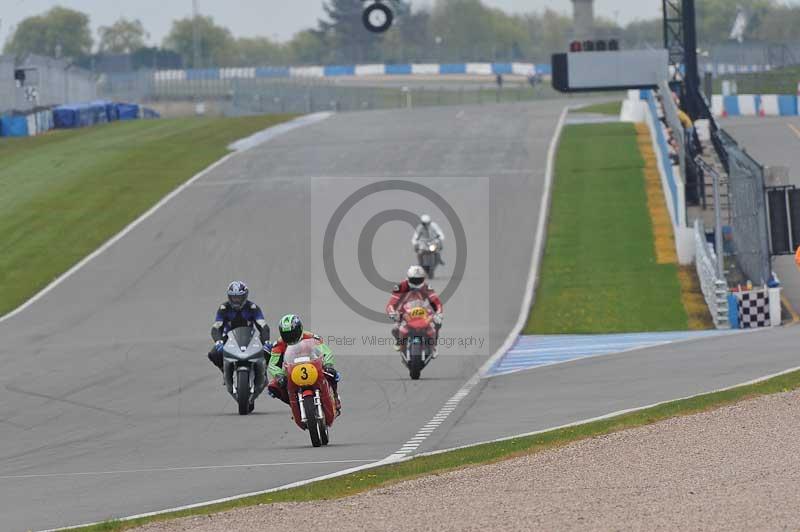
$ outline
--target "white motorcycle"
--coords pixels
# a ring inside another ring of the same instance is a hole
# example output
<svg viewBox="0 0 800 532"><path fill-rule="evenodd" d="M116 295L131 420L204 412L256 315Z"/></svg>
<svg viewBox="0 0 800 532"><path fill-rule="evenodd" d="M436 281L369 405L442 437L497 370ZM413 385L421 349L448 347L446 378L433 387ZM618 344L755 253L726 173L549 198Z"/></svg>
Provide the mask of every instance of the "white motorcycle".
<svg viewBox="0 0 800 532"><path fill-rule="evenodd" d="M435 270L438 265L442 264L440 254L442 245L440 239L429 239L427 240L422 240L418 242L416 252L417 252L419 265L424 269L429 279L435 279Z"/></svg>
<svg viewBox="0 0 800 532"><path fill-rule="evenodd" d="M253 411L255 400L263 391L266 385L266 361L262 343L254 327L240 327L230 331L223 347L223 366L224 382L229 393L237 402L239 415L247 415Z"/></svg>

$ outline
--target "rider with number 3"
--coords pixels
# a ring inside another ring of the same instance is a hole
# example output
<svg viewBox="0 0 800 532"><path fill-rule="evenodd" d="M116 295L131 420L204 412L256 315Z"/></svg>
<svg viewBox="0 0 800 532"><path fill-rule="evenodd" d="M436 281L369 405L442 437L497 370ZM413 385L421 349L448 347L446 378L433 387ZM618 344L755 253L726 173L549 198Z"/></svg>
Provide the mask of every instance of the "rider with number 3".
<svg viewBox="0 0 800 532"><path fill-rule="evenodd" d="M316 342L323 355L323 369L328 381L333 389L336 399L336 406L337 414L341 409L341 403L338 393L338 383L341 377L334 366L335 362L334 355L329 346L323 342L322 338L309 331L304 331L302 321L298 315L289 314L280 319L279 328L281 337L272 348L272 352L268 367L268 375L271 380L268 386L269 395L286 403L290 403L287 387L287 376L283 366L283 356L288 346L294 345L305 340L312 340Z"/></svg>

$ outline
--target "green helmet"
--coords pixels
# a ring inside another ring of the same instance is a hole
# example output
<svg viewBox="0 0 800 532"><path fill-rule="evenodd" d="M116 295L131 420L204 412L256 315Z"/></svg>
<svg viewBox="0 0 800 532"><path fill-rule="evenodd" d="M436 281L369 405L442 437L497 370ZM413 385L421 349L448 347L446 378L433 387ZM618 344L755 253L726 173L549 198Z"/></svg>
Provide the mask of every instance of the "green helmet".
<svg viewBox="0 0 800 532"><path fill-rule="evenodd" d="M300 341L303 335L303 327L302 322L299 316L292 314L287 314L281 318L279 325L279 329L281 337L286 344L292 345Z"/></svg>

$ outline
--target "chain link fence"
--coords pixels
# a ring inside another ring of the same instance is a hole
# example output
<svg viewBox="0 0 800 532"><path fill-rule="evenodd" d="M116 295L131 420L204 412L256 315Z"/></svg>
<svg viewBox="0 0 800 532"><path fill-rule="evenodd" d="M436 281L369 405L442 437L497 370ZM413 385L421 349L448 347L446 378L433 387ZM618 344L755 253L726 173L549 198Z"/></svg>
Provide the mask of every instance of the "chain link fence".
<svg viewBox="0 0 800 532"><path fill-rule="evenodd" d="M96 77L89 71L76 67L65 61L40 56L30 55L24 61L18 62L11 56L0 56L0 113L13 111L24 112L40 107L49 107L67 103L88 102L96 100L98 95ZM24 72L25 78L24 83L20 84L15 78L16 71Z"/></svg>
<svg viewBox="0 0 800 532"><path fill-rule="evenodd" d="M229 115L273 113L307 113L319 111L347 111L469 104L482 104L527 101L560 97L549 85L539 82L532 84L524 76L508 76L498 85L494 76L463 78L406 78L395 76L380 76L356 79L304 78L232 78L205 77L201 71L191 79L174 79L161 75L157 76L151 71L142 70L137 72L100 76L99 93L104 99L153 103L186 102L216 102Z"/></svg>
<svg viewBox="0 0 800 532"><path fill-rule="evenodd" d="M734 139L723 130L719 130L717 134L719 138L718 146L724 151L724 163L729 175L729 190L731 205L731 223L734 254L741 270L753 284L761 285L766 284L771 275L766 203L765 198L764 168L737 145Z"/></svg>

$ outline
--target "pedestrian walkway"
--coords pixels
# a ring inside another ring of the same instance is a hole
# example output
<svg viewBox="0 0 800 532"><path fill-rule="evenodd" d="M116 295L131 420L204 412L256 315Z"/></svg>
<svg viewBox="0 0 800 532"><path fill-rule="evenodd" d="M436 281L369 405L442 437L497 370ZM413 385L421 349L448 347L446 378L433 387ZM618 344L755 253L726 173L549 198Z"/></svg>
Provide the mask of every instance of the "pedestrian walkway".
<svg viewBox="0 0 800 532"><path fill-rule="evenodd" d="M712 337L731 333L724 330L619 334L603 335L544 335L520 336L514 346L493 365L486 373L486 378L584 358L613 354L633 350L664 345L682 341Z"/></svg>

